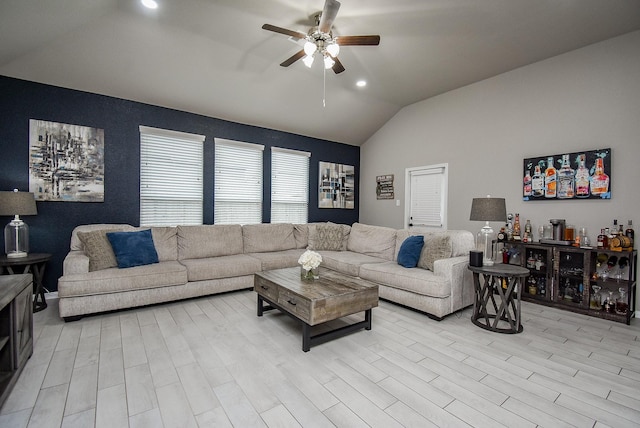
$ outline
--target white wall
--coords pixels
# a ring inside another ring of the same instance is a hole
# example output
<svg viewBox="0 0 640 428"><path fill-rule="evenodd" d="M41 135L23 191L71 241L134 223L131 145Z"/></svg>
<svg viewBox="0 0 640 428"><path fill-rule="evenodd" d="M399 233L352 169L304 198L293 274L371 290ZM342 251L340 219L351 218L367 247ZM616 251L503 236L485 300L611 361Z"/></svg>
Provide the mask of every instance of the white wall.
<svg viewBox="0 0 640 428"><path fill-rule="evenodd" d="M403 228L405 168L449 162L449 229L479 229L480 225L468 220L472 197L492 196L506 198L508 211L520 213L522 219L531 219L535 226L552 218L566 218L569 223L587 227L591 236L617 218L625 222L631 218L640 230L640 81L640 31L629 34L562 55L414 104L403 109L361 147L360 222ZM612 147L612 200L522 201L521 192L522 161L525 157ZM393 200L376 200L375 175L395 174L395 196L403 201L399 208Z"/></svg>
<svg viewBox="0 0 640 428"><path fill-rule="evenodd" d="M360 222L402 229L404 209L404 168L447 162L449 166L448 228L476 231L482 225L468 220L472 198L490 195L506 198L508 212L519 213L522 220L530 219L535 228L553 218L565 218L567 223L586 228L593 241L601 228L609 226L614 218L634 221L640 242L640 30L512 71L412 105L401 110L361 147ZM601 148L612 147L612 190L612 200L522 201L522 164L524 158ZM375 176L395 173L395 196L402 201L399 208L392 200L376 200Z"/></svg>

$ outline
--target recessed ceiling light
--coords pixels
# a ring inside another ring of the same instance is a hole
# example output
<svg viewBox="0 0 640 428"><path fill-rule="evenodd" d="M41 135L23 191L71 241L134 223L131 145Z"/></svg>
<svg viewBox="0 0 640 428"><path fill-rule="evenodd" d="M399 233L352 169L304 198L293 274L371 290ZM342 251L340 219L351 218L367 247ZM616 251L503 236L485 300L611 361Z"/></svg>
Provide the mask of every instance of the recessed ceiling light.
<svg viewBox="0 0 640 428"><path fill-rule="evenodd" d="M150 9L155 9L158 7L158 3L154 0L141 0L141 3L146 7Z"/></svg>
<svg viewBox="0 0 640 428"><path fill-rule="evenodd" d="M356 82L356 86L361 87L365 87L367 84L368 83L364 80L360 80Z"/></svg>

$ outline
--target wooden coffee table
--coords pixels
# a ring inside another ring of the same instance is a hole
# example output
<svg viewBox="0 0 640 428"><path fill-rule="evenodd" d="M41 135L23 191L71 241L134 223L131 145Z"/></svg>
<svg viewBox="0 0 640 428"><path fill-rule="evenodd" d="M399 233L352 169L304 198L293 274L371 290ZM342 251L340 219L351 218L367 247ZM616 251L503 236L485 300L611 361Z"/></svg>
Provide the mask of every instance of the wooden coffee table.
<svg viewBox="0 0 640 428"><path fill-rule="evenodd" d="M361 329L371 330L372 308L378 306L378 286L362 279L351 277L328 269L320 268L320 279L312 281L303 281L300 277L300 267L295 267L262 272L255 274L254 289L257 293L257 316L262 316L265 311L277 309L302 322L302 351L308 352L311 346L337 338ZM311 334L311 328L362 311L366 314L364 321L356 322L314 335Z"/></svg>

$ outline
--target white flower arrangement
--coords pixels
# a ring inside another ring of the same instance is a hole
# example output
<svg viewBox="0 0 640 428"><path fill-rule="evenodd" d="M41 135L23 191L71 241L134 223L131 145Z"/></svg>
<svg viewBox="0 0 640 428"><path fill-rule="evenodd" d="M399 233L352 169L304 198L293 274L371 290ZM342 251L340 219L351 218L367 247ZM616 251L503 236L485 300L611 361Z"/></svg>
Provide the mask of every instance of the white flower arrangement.
<svg viewBox="0 0 640 428"><path fill-rule="evenodd" d="M318 268L322 261L322 258L320 254L316 252L310 250L306 250L299 258L298 262L304 270L309 271Z"/></svg>

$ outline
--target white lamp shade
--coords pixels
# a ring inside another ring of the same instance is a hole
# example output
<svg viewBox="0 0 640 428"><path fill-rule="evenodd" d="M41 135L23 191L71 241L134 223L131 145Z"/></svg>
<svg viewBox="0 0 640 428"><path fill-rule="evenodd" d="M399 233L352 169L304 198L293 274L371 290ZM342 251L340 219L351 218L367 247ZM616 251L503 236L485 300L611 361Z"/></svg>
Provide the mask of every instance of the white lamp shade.
<svg viewBox="0 0 640 428"><path fill-rule="evenodd" d="M325 69L328 69L332 67L335 63L335 61L328 55L327 54L324 58L324 65Z"/></svg>
<svg viewBox="0 0 640 428"><path fill-rule="evenodd" d="M311 56L316 52L317 48L316 44L310 41L306 41L303 48L306 55Z"/></svg>
<svg viewBox="0 0 640 428"><path fill-rule="evenodd" d="M314 61L314 58L315 57L307 55L309 56L305 56L302 61L305 65L306 66L309 68L311 67Z"/></svg>
<svg viewBox="0 0 640 428"><path fill-rule="evenodd" d="M326 49L329 54L333 57L335 58L339 53L340 48L338 44L337 43L333 43L329 45L328 45Z"/></svg>

